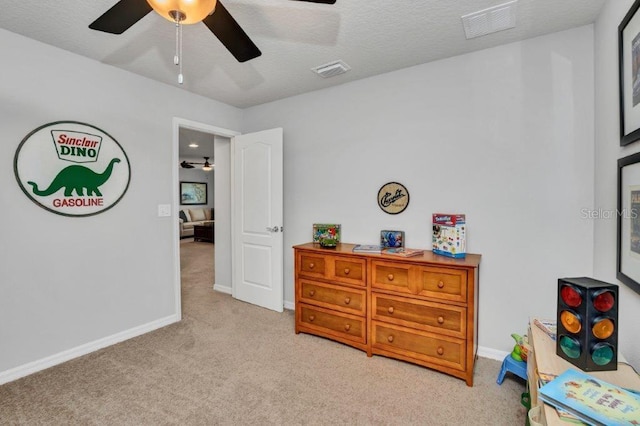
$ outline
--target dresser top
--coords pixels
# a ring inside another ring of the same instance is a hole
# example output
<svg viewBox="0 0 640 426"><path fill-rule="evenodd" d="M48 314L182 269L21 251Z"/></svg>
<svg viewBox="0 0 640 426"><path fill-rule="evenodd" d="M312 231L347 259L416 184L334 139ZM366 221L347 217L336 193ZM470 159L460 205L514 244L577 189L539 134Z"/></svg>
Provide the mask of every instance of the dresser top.
<svg viewBox="0 0 640 426"><path fill-rule="evenodd" d="M354 253L353 249L356 244L344 243L340 243L334 248L322 248L318 243L307 243L293 246L293 249L313 251L323 254L355 255L385 260L404 261L409 261L413 263L427 263L448 264L463 267L478 267L481 259L481 254L475 254L467 253L465 258L450 258L445 256L434 254L426 249L422 255L408 257L404 257L396 255L390 255L375 253L364 253L360 252Z"/></svg>

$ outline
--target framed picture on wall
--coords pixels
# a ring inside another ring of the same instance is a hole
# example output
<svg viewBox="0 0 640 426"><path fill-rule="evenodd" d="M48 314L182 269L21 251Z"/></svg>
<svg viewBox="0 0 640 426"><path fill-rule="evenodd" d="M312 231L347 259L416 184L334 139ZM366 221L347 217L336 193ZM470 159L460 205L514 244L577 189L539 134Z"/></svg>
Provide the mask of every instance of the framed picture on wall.
<svg viewBox="0 0 640 426"><path fill-rule="evenodd" d="M206 205L208 201L207 183L195 182L190 182L180 181L180 204L185 205Z"/></svg>
<svg viewBox="0 0 640 426"><path fill-rule="evenodd" d="M618 190L617 215L617 278L639 294L640 292L640 152L618 160Z"/></svg>
<svg viewBox="0 0 640 426"><path fill-rule="evenodd" d="M619 85L620 119L620 145L624 146L640 139L640 16L637 12L640 6L640 0L636 0L618 28L619 38Z"/></svg>

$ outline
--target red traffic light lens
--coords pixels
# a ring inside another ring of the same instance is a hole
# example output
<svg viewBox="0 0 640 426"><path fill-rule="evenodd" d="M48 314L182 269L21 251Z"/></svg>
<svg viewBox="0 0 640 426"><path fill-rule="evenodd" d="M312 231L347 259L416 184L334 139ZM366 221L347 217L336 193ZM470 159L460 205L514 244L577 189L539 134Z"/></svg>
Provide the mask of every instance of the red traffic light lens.
<svg viewBox="0 0 640 426"><path fill-rule="evenodd" d="M571 333L575 334L579 333L582 328L582 324L580 319L578 315L566 310L561 312L560 316L560 320L565 329Z"/></svg>
<svg viewBox="0 0 640 426"><path fill-rule="evenodd" d="M595 295L593 302L594 307L601 312L606 312L613 308L615 303L615 299L613 293L609 291L603 291L602 293Z"/></svg>
<svg viewBox="0 0 640 426"><path fill-rule="evenodd" d="M562 301L567 305L574 308L579 306L582 302L582 297L580 292L576 289L568 285L564 285L561 289L560 293Z"/></svg>
<svg viewBox="0 0 640 426"><path fill-rule="evenodd" d="M614 355L614 351L611 345L604 343L599 343L594 346L592 352L591 357L594 363L601 366L608 364L613 360Z"/></svg>
<svg viewBox="0 0 640 426"><path fill-rule="evenodd" d="M615 328L613 321L609 318L600 318L595 320L592 328L592 332L595 337L599 339L606 339L610 337L613 333Z"/></svg>
<svg viewBox="0 0 640 426"><path fill-rule="evenodd" d="M580 344L577 339L565 335L560 337L559 343L562 350L569 358L577 359L580 356L581 350Z"/></svg>

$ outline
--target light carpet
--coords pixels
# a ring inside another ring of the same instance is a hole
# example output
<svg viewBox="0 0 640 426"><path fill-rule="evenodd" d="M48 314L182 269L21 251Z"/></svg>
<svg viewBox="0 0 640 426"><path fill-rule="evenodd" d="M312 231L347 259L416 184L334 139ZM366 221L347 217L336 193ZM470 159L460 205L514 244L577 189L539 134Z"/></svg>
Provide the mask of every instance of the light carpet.
<svg viewBox="0 0 640 426"><path fill-rule="evenodd" d="M502 385L495 384L501 363L482 358L477 361L473 387L467 387L464 381L425 368L380 356L368 358L364 352L318 337L294 333L294 312L277 313L235 300L231 296L213 291L213 244L188 241L181 243L183 318L181 322L67 362L0 387L0 425L13 425L299 425L525 425L526 410L519 402L526 385L521 379L508 375Z"/></svg>

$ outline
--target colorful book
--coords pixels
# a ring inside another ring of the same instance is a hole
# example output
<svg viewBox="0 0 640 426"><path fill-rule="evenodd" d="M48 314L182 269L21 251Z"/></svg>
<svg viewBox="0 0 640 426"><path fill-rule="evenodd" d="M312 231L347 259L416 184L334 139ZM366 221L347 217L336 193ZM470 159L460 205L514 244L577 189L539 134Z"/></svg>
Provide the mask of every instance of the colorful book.
<svg viewBox="0 0 640 426"><path fill-rule="evenodd" d="M573 369L569 369L550 381L539 389L540 398L545 402L561 410L565 410L586 423L592 425L640 424L640 396L616 385L606 382L586 373Z"/></svg>
<svg viewBox="0 0 640 426"><path fill-rule="evenodd" d="M403 257L411 257L421 255L425 252L421 249L414 249L408 248L398 247L396 248L387 248L383 249L382 253L388 255L398 256Z"/></svg>
<svg viewBox="0 0 640 426"><path fill-rule="evenodd" d="M358 244L353 247L353 252L366 253L381 253L382 249L380 245L370 245Z"/></svg>
<svg viewBox="0 0 640 426"><path fill-rule="evenodd" d="M539 328L545 332L551 339L556 340L557 328L557 324L556 320L550 320L538 319L534 319L534 324Z"/></svg>

